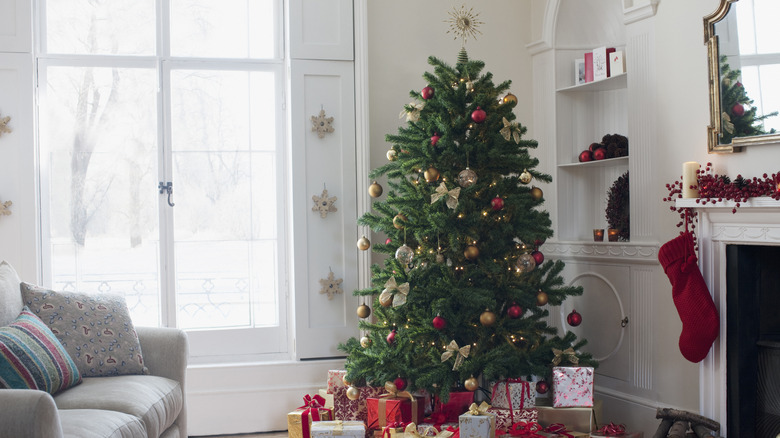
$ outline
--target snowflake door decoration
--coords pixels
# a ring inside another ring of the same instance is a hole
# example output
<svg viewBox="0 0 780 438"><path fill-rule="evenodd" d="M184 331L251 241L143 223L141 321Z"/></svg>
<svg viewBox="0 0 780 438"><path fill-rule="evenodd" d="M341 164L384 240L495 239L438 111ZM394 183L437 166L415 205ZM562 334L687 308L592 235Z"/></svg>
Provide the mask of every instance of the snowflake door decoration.
<svg viewBox="0 0 780 438"><path fill-rule="evenodd" d="M319 138L323 138L326 133L330 133L334 132L334 127L333 129L332 123L335 119L332 117L326 117L326 114L324 110L321 110L318 116L311 116L311 120L313 125L311 130L317 132Z"/></svg>
<svg viewBox="0 0 780 438"><path fill-rule="evenodd" d="M5 133L11 133L12 129L8 126L9 121L10 122L11 118L10 116L6 116L4 117L0 117L0 136Z"/></svg>
<svg viewBox="0 0 780 438"><path fill-rule="evenodd" d="M319 293L322 294L327 294L329 300L332 300L335 294L343 293L341 286L343 279L335 279L334 273L331 271L326 279L320 279L319 281L322 287Z"/></svg>
<svg viewBox="0 0 780 438"><path fill-rule="evenodd" d="M335 212L338 210L334 205L335 201L339 198L335 197L328 197L328 192L325 188L320 196L312 195L312 199L314 202L314 206L312 207L312 211L319 212L322 218L326 218L329 212Z"/></svg>
<svg viewBox="0 0 780 438"><path fill-rule="evenodd" d="M10 201L0 202L0 216L7 216L12 214L10 208L12 204L13 203L9 200Z"/></svg>

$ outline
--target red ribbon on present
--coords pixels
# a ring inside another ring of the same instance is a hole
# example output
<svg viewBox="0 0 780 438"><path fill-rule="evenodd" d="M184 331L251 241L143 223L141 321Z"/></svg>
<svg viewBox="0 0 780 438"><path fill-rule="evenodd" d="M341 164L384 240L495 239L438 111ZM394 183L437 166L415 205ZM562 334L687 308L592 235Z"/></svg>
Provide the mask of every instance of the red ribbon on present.
<svg viewBox="0 0 780 438"><path fill-rule="evenodd" d="M406 427L408 423L400 422L392 422L388 424L382 429L382 438L386 438L384 437L390 438L391 434L390 429L402 428Z"/></svg>
<svg viewBox="0 0 780 438"><path fill-rule="evenodd" d="M507 434L514 437L537 438L544 438L544 436L535 433L543 430L542 426L536 422L530 422L520 421L520 422L513 424L511 428L506 432L501 431L497 431L496 434L498 436Z"/></svg>
<svg viewBox="0 0 780 438"><path fill-rule="evenodd" d="M524 403L526 395L530 398L531 396L530 387L530 383L526 381L521 378L510 378L495 383L491 395L491 402L499 385L502 381L505 385L506 397L509 405L510 415L510 422L514 424L514 419L512 402L509 387L509 383L521 383L522 387L521 392L521 404L519 408L520 410L524 409Z"/></svg>
<svg viewBox="0 0 780 438"><path fill-rule="evenodd" d="M566 436L568 438L574 438L573 435L569 434L567 429L564 424L558 423L554 423L549 426L543 430L545 432L558 434Z"/></svg>
<svg viewBox="0 0 780 438"><path fill-rule="evenodd" d="M447 419L447 415L443 412L434 412L431 416L423 420L423 423L428 424L432 424L437 431L441 431L441 426L445 423Z"/></svg>
<svg viewBox="0 0 780 438"><path fill-rule="evenodd" d="M301 416L302 433L304 438L310 437L309 418L310 416L313 421L320 421L320 409L331 412L331 409L324 408L325 400L320 394L312 396L307 394L303 397L304 405L297 408L300 409L304 409ZM328 417L332 419L332 412Z"/></svg>
<svg viewBox="0 0 780 438"><path fill-rule="evenodd" d="M445 430L452 432L454 434L449 438L459 438L459 427L457 426L450 426Z"/></svg>
<svg viewBox="0 0 780 438"><path fill-rule="evenodd" d="M604 426L600 429L596 431L596 433L608 436L622 436L626 434L626 429L625 425L621 424L615 424L611 422L609 424Z"/></svg>

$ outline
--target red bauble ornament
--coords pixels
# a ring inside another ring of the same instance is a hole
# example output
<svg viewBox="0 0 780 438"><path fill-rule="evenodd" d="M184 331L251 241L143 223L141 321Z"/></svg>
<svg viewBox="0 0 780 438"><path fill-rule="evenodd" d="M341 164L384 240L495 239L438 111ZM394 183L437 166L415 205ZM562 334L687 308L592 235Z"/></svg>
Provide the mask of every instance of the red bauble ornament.
<svg viewBox="0 0 780 438"><path fill-rule="evenodd" d="M514 303L508 308L507 313L507 314L511 319L516 319L522 316L523 312L523 310L521 306L515 303Z"/></svg>
<svg viewBox="0 0 780 438"><path fill-rule="evenodd" d="M395 343L396 331L395 329L388 334L386 339L388 343L388 344L392 345Z"/></svg>
<svg viewBox="0 0 780 438"><path fill-rule="evenodd" d="M432 323L433 327L438 330L443 330L446 326L446 320L439 315L437 315L437 316L433 318Z"/></svg>
<svg viewBox="0 0 780 438"><path fill-rule="evenodd" d="M434 89L429 86L425 86L421 91L422 98L426 100L431 99L434 95Z"/></svg>
<svg viewBox="0 0 780 438"><path fill-rule="evenodd" d="M398 391L402 391L406 388L407 384L406 380L400 377L398 377L394 380L393 384L394 383Z"/></svg>
<svg viewBox="0 0 780 438"><path fill-rule="evenodd" d="M537 250L536 250L531 253L531 255L535 261L537 266L541 266L544 261L544 257L543 253Z"/></svg>
<svg viewBox="0 0 780 438"><path fill-rule="evenodd" d="M541 380L536 383L536 391L541 394L546 394L549 389L549 385L546 381L542 380Z"/></svg>
<svg viewBox="0 0 780 438"><path fill-rule="evenodd" d="M744 115L745 111L745 109L743 105L739 103L736 103L732 108L732 113L736 116L740 117Z"/></svg>
<svg viewBox="0 0 780 438"><path fill-rule="evenodd" d="M572 310L572 311L567 317L567 323L572 326L575 327L580 325L582 321L582 316L576 310Z"/></svg>
<svg viewBox="0 0 780 438"><path fill-rule="evenodd" d="M603 148L604 144L603 146L601 143L591 143L588 150L592 152L595 152L596 149Z"/></svg>
<svg viewBox="0 0 780 438"><path fill-rule="evenodd" d="M504 203L503 199L499 197L496 197L491 200L491 205L493 210L496 211L503 209Z"/></svg>
<svg viewBox="0 0 780 438"><path fill-rule="evenodd" d="M479 107L478 106L476 110L472 112L471 117L473 121L477 123L481 123L485 121L486 117L486 112Z"/></svg>
<svg viewBox="0 0 780 438"><path fill-rule="evenodd" d="M582 151L579 155L579 162L588 162L593 160L593 153L588 150L584 150L586 151Z"/></svg>
<svg viewBox="0 0 780 438"><path fill-rule="evenodd" d="M592 154L594 160L602 160L606 158L606 149L602 147L602 148L595 149Z"/></svg>
<svg viewBox="0 0 780 438"><path fill-rule="evenodd" d="M388 244L389 244L393 241L392 240L391 238L387 238L385 243Z"/></svg>
<svg viewBox="0 0 780 438"><path fill-rule="evenodd" d="M440 136L436 133L430 138L431 144L433 146L435 146L438 142L440 138Z"/></svg>
<svg viewBox="0 0 780 438"><path fill-rule="evenodd" d="M535 238L534 243L535 248L537 248L544 244L545 243L545 239L536 239Z"/></svg>

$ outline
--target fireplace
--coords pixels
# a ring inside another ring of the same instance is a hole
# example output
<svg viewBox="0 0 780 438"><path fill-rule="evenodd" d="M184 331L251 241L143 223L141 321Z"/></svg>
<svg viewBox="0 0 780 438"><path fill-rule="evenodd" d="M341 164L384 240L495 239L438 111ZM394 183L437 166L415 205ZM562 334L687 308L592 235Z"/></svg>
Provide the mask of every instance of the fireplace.
<svg viewBox="0 0 780 438"><path fill-rule="evenodd" d="M704 206L691 199L677 200L677 206L695 208L699 214L697 233L699 241L699 265L720 316L720 333L708 355L700 364L700 414L719 422L722 426L721 435L728 438L762 436L753 427L753 436L743 432L745 425L752 421L761 425L761 431L770 430L780 407L780 390L766 391L767 385L778 385L780 365L780 340L770 309L765 319L740 317L739 312L752 301L764 299L760 307L777 306L777 296L780 292L777 281L780 264L778 256L780 245L780 202L767 198L756 198L744 203L733 213L734 203L726 202ZM738 284L739 293L729 293L729 283L748 283L745 287L753 287L755 282L771 286L774 280L774 295L764 292L765 298L759 298L762 292L744 292ZM764 274L755 274L749 262L751 258L764 260L771 256L775 261ZM755 354L754 365L730 352L734 344ZM728 323L735 318L749 327L742 335ZM738 260L735 267L729 268L729 253ZM727 275L730 270L743 271L745 275ZM762 385L757 384L759 374L767 378ZM765 275L762 281L757 275ZM775 314L780 314L776 307Z"/></svg>
<svg viewBox="0 0 780 438"><path fill-rule="evenodd" d="M726 342L727 348L727 435L745 438L775 438L780 432L780 404L777 400L780 390L780 320L780 246L740 245L726 245L727 316Z"/></svg>

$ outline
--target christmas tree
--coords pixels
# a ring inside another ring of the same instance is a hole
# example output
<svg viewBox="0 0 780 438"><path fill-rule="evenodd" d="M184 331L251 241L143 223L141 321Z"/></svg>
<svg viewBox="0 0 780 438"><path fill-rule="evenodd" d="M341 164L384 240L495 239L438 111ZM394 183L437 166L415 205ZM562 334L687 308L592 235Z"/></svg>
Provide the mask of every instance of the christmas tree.
<svg viewBox="0 0 780 438"><path fill-rule="evenodd" d="M766 131L763 124L764 119L778 115L777 111L760 116L756 116L757 108L751 105L755 102L748 95L743 85L740 81L741 75L741 70L731 70L726 56L722 56L720 60L721 90L721 144L730 144L734 137L746 137L774 133L774 129Z"/></svg>
<svg viewBox="0 0 780 438"><path fill-rule="evenodd" d="M345 380L356 386L395 383L398 389L424 389L446 401L451 390L464 387L474 392L483 383L512 378L549 375L555 350L580 349L585 343L570 332L558 337L557 330L546 323L547 304L558 306L569 296L583 294L583 289L564 285L561 261L545 261L539 247L552 235L550 215L542 209L543 192L531 182L551 182L551 177L537 170L538 160L529 153L538 143L522 137L527 132L512 113L518 99L509 92L510 80L494 85L492 74L484 71L484 61L470 60L462 47L454 67L433 56L427 60L434 70L423 74L426 85L410 92L412 100L400 113L407 121L396 133L385 137L392 146L387 155L388 163L371 171L370 179L386 176L389 189L382 200L382 187L375 181L369 188L373 209L357 221L388 237L385 243L358 242L358 247L386 255L382 265L372 265L372 286L353 293L373 297L373 321L365 304L358 309L359 327L368 334L360 340L353 338L338 347L347 353ZM468 12L454 15L453 29L464 38L475 35L476 18ZM589 354L580 354L580 365L596 365ZM578 326L582 316L573 312L568 322Z"/></svg>

